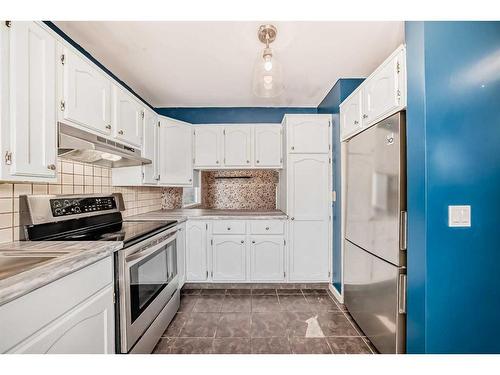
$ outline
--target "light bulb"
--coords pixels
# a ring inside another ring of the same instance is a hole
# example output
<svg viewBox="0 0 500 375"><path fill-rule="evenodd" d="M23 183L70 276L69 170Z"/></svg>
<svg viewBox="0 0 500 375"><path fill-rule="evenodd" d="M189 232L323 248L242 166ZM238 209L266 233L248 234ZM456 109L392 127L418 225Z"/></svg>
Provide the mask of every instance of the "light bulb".
<svg viewBox="0 0 500 375"><path fill-rule="evenodd" d="M264 69L267 71L271 71L273 67L272 58L272 56L270 55L266 55L264 58Z"/></svg>
<svg viewBox="0 0 500 375"><path fill-rule="evenodd" d="M118 161L122 159L122 157L118 155L107 153L102 153L101 156L101 158L109 161Z"/></svg>

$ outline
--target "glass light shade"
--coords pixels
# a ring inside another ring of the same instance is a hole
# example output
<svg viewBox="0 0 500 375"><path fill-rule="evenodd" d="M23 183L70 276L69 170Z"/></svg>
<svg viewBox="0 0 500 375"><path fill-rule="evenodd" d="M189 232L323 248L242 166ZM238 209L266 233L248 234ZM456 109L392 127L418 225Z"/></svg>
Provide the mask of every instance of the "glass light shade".
<svg viewBox="0 0 500 375"><path fill-rule="evenodd" d="M256 96L265 98L276 97L282 93L283 89L283 77L281 64L276 59L270 48L266 48L263 53L259 54L254 68L253 83L253 91Z"/></svg>

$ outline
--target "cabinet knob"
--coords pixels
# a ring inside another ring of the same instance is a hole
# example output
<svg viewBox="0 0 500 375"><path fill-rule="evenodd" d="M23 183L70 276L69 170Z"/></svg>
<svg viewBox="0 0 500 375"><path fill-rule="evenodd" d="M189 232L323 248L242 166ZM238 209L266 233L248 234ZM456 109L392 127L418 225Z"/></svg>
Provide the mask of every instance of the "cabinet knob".
<svg viewBox="0 0 500 375"><path fill-rule="evenodd" d="M252 240L252 243L255 244L255 240Z"/></svg>
<svg viewBox="0 0 500 375"><path fill-rule="evenodd" d="M123 135L124 133L124 131L123 130L119 130L118 133L119 135Z"/></svg>
<svg viewBox="0 0 500 375"><path fill-rule="evenodd" d="M228 231L232 229L230 228L229 226L227 229Z"/></svg>
<svg viewBox="0 0 500 375"><path fill-rule="evenodd" d="M244 242L242 239L241 241L242 245Z"/></svg>
<svg viewBox="0 0 500 375"><path fill-rule="evenodd" d="M258 160L256 160L256 163L260 163L260 161Z"/></svg>
<svg viewBox="0 0 500 375"><path fill-rule="evenodd" d="M251 161L247 160L246 163L249 164L250 162ZM258 164L258 161L257 162Z"/></svg>
<svg viewBox="0 0 500 375"><path fill-rule="evenodd" d="M109 130L111 129L111 124L110 126L109 124L104 127Z"/></svg>
<svg viewBox="0 0 500 375"><path fill-rule="evenodd" d="M368 118L368 115L364 114L363 113L363 117L364 119Z"/></svg>
<svg viewBox="0 0 500 375"><path fill-rule="evenodd" d="M355 125L359 124L359 123L356 119L354 122Z"/></svg>
<svg viewBox="0 0 500 375"><path fill-rule="evenodd" d="M189 179L189 182L192 182L192 179Z"/></svg>
<svg viewBox="0 0 500 375"><path fill-rule="evenodd" d="M219 160L218 161L217 159L216 164L219 164Z"/></svg>
<svg viewBox="0 0 500 375"><path fill-rule="evenodd" d="M54 164L50 164L46 167L50 170L56 170L56 165Z"/></svg>
<svg viewBox="0 0 500 375"><path fill-rule="evenodd" d="M294 150L294 146L291 146L291 150Z"/></svg>
<svg viewBox="0 0 500 375"><path fill-rule="evenodd" d="M271 228L267 227L266 226L265 230L269 230Z"/></svg>
<svg viewBox="0 0 500 375"><path fill-rule="evenodd" d="M292 222L294 219L294 217L291 217Z"/></svg>

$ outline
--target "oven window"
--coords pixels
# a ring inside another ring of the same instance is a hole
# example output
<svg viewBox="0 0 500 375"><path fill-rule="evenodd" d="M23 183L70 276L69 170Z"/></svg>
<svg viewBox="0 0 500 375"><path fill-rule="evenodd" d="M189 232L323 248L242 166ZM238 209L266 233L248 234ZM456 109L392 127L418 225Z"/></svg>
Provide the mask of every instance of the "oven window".
<svg viewBox="0 0 500 375"><path fill-rule="evenodd" d="M130 284L131 306L131 319L133 323L155 298L176 275L176 264L173 262L176 257L175 250L175 241L174 241L142 260L130 267Z"/></svg>

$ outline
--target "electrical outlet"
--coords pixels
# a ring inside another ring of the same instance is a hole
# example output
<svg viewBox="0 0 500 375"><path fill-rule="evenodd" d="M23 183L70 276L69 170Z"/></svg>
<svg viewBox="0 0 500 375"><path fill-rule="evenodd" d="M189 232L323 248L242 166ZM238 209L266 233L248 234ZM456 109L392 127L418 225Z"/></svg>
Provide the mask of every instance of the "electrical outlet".
<svg viewBox="0 0 500 375"><path fill-rule="evenodd" d="M449 219L448 226L451 227L471 227L471 205L453 205L448 207L448 221Z"/></svg>

